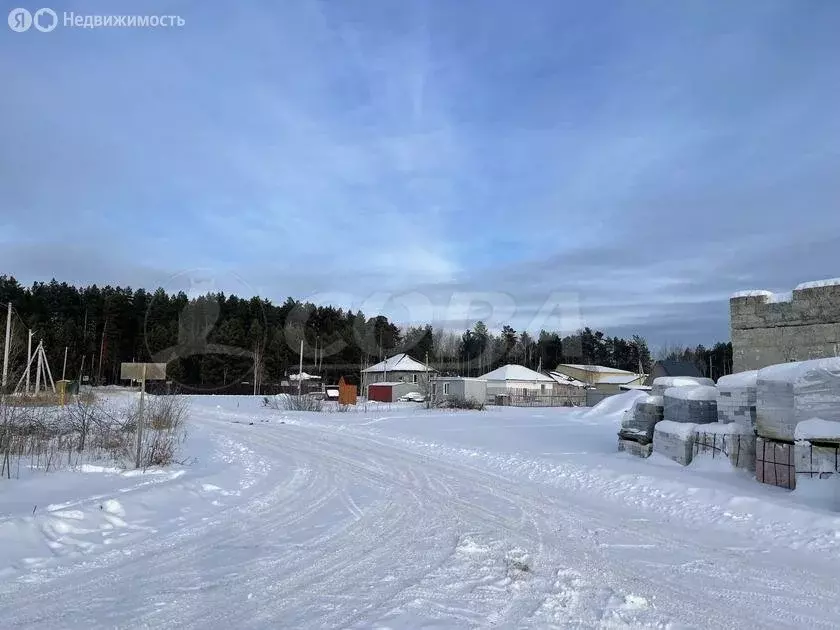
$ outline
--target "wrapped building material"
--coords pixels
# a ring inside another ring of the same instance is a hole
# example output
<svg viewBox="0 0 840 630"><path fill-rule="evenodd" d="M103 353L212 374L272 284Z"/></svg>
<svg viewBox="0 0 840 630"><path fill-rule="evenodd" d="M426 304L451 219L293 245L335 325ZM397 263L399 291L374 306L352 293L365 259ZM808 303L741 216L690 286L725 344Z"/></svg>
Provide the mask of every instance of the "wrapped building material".
<svg viewBox="0 0 840 630"><path fill-rule="evenodd" d="M702 377L684 377L659 377L654 379L651 390L651 395L659 396L663 395L666 390L672 387L695 387L699 385L708 386L714 386L714 382L711 379Z"/></svg>
<svg viewBox="0 0 840 630"><path fill-rule="evenodd" d="M783 442L765 438L759 436L756 440L756 478L759 482L784 488L795 489L794 444L789 442Z"/></svg>
<svg viewBox="0 0 840 630"><path fill-rule="evenodd" d="M663 409L664 401L661 396L646 396L635 401L633 407L624 417L619 434L619 438L633 440L649 445L653 438L654 425L663 419Z"/></svg>
<svg viewBox="0 0 840 630"><path fill-rule="evenodd" d="M696 386L694 387L675 387L667 389L664 395L664 420L675 422L704 424L718 421L717 406L717 389L713 386Z"/></svg>
<svg viewBox="0 0 840 630"><path fill-rule="evenodd" d="M651 443L643 444L634 440L619 439L618 444L618 452L626 452L637 457L646 458L650 456L653 448Z"/></svg>
<svg viewBox="0 0 840 630"><path fill-rule="evenodd" d="M815 417L827 420L840 420L840 358L831 358L775 365L759 370L757 380L756 427L759 435L772 439L793 442L796 424Z"/></svg>
<svg viewBox="0 0 840 630"><path fill-rule="evenodd" d="M693 445L696 425L688 423L680 423L664 420L656 425L654 432L653 450L683 465L688 465L691 461L693 453Z"/></svg>
<svg viewBox="0 0 840 630"><path fill-rule="evenodd" d="M752 471L755 467L756 443L755 435L752 429L737 423L720 424L716 423L696 426L693 447L693 459L695 460L699 457L709 457L713 459L728 459L733 467Z"/></svg>
<svg viewBox="0 0 840 630"><path fill-rule="evenodd" d="M754 430L756 422L756 392L758 371L755 370L721 377L717 382L718 394L717 408L718 412L718 422L725 424L730 423L737 423Z"/></svg>
<svg viewBox="0 0 840 630"><path fill-rule="evenodd" d="M794 464L797 483L803 478L814 479L830 479L840 474L840 443L819 443L802 440L794 443Z"/></svg>

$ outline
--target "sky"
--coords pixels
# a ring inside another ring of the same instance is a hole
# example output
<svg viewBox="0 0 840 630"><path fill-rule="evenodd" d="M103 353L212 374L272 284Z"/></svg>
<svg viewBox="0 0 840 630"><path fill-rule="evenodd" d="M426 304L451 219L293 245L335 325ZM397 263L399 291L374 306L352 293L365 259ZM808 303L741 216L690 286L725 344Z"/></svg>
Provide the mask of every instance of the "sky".
<svg viewBox="0 0 840 630"><path fill-rule="evenodd" d="M23 282L46 281L199 291L205 288L284 301L287 296L388 315L404 325L428 321L460 329L481 318L494 329L508 323L518 330L596 328L618 336L644 335L652 345L712 343L729 338L728 296L743 289L791 290L799 282L840 276L840 4L829 0L664 1L329 0L235 3L149 0L133 4L94 1L52 3L61 24L51 32L0 30L0 271ZM178 15L185 21L181 28L65 27L64 13L79 15Z"/></svg>

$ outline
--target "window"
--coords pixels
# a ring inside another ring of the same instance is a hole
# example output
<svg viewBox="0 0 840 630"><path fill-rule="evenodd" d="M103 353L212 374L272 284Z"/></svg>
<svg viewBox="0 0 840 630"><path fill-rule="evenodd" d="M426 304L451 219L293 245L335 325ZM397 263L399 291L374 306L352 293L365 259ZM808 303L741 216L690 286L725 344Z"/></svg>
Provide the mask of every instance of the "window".
<svg viewBox="0 0 840 630"><path fill-rule="evenodd" d="M443 386L443 391L444 395L448 395L449 393L449 383L444 383Z"/></svg>
<svg viewBox="0 0 840 630"><path fill-rule="evenodd" d="M419 382L418 381L418 376L416 373L412 375L412 381L415 383Z"/></svg>

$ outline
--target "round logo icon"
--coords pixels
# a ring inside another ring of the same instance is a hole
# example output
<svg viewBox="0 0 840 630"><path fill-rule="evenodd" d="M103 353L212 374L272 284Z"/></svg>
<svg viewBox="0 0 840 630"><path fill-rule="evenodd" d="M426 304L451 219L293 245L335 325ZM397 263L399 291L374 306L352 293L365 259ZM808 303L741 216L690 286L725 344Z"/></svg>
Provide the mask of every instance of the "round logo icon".
<svg viewBox="0 0 840 630"><path fill-rule="evenodd" d="M55 11L49 8L42 8L35 12L32 22L34 27L39 31L45 33L50 32L56 28L58 24L58 17Z"/></svg>
<svg viewBox="0 0 840 630"><path fill-rule="evenodd" d="M172 276L163 288L163 292L154 294L148 304L144 325L144 337L146 348L153 362L168 363L167 379L184 392L193 393L221 392L233 386L254 385L254 379L262 383L262 350L266 345L268 325L262 301L254 301L255 292L244 280L232 273L207 269L193 269ZM236 304L224 294L238 298Z"/></svg>
<svg viewBox="0 0 840 630"><path fill-rule="evenodd" d="M18 32L25 32L32 26L33 20L32 14L27 9L21 8L15 8L10 11L8 17L8 24L11 30Z"/></svg>

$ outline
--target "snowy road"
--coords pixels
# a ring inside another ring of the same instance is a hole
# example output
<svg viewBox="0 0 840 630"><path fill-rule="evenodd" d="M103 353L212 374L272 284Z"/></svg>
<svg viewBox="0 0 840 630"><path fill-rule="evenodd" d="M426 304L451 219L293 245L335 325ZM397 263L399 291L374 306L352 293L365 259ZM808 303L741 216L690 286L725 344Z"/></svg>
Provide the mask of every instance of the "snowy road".
<svg viewBox="0 0 840 630"><path fill-rule="evenodd" d="M47 513L0 519L0 545L19 538L26 552L2 551L13 559L0 572L0 614L4 627L372 628L553 627L837 628L840 624L839 551L828 528L836 518L777 500L782 513L811 520L811 544L797 549L779 543L797 524L714 506L691 513L693 493L727 491L708 479L691 488L674 468L661 468L662 482L653 484L633 472L645 464L617 454L600 454L586 465L572 437L552 469L537 455L506 453L499 415L453 414L436 422L418 412L382 418L380 414L291 415L260 409L252 398L241 411L231 399L193 404L192 448L204 451L185 471L155 478L114 476L117 488L46 509ZM558 436L578 434L568 410L538 410ZM464 447L483 424L494 449ZM688 499L676 509L669 491L684 484ZM461 422L470 430L448 441L440 439ZM524 410L510 410L523 426L511 436L529 431ZM39 536L47 537L51 554L38 556ZM751 502L736 486L727 501ZM607 424L585 430L609 433ZM614 431L604 439L614 446Z"/></svg>

